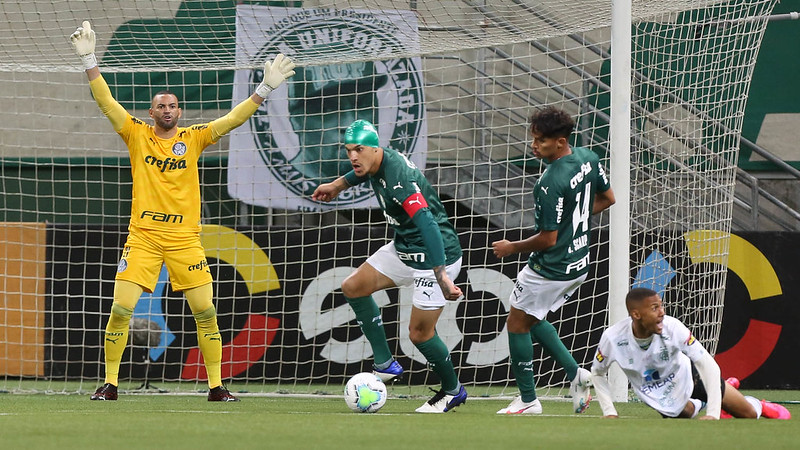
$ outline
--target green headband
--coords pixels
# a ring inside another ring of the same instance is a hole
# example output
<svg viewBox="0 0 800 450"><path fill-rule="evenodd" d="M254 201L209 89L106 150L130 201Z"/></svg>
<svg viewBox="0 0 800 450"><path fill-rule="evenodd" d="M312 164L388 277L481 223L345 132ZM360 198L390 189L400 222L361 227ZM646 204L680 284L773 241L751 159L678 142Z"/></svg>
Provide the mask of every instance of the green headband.
<svg viewBox="0 0 800 450"><path fill-rule="evenodd" d="M363 120L355 120L347 129L345 133L345 144L353 144L371 147L380 147L378 134L374 126L369 121Z"/></svg>

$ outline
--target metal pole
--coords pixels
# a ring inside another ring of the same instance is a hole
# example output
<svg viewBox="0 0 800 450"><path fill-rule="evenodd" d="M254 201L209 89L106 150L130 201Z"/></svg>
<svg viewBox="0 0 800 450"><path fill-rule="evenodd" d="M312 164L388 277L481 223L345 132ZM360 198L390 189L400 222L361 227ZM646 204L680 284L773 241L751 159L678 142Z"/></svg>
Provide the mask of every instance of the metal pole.
<svg viewBox="0 0 800 450"><path fill-rule="evenodd" d="M630 160L631 138L631 22L631 0L612 0L611 55L610 178L617 202L610 208L609 267L609 325L617 322L627 316L624 300L630 285ZM613 401L620 402L627 402L627 379L618 366L614 365L609 373Z"/></svg>

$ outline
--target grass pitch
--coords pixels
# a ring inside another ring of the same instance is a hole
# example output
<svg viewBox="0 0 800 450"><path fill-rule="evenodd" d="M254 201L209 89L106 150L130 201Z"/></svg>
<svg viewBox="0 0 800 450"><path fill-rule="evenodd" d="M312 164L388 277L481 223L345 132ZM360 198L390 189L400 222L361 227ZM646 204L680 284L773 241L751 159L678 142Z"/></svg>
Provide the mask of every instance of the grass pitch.
<svg viewBox="0 0 800 450"><path fill-rule="evenodd" d="M641 403L617 404L620 420L603 419L596 401L584 415L570 414L571 402L543 400L543 416L497 416L495 411L507 405L509 399L472 398L451 413L436 415L415 414L414 409L424 402L424 398L390 398L382 410L375 414L351 413L338 395L317 397L240 395L243 401L236 403L208 403L204 395L121 394L117 402L91 402L85 394L0 394L0 447L7 449L244 449L425 449L432 448L477 449L551 448L558 449L694 448L713 449L761 448L770 450L796 448L800 445L800 404L786 404L793 415L793 420L724 420L717 422L690 420L666 420ZM800 400L799 391L748 391L750 395L775 400Z"/></svg>

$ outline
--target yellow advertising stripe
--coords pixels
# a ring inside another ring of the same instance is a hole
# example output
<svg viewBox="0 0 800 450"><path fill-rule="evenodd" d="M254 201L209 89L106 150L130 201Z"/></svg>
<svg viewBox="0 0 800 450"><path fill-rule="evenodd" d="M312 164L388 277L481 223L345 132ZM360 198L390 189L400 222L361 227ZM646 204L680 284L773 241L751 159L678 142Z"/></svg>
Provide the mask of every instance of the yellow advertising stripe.
<svg viewBox="0 0 800 450"><path fill-rule="evenodd" d="M248 290L251 294L269 291L280 288L280 283L276 272L268 257L261 248L245 235L227 227L216 225L202 225L201 240L207 257L213 257L234 267L246 283Z"/></svg>
<svg viewBox="0 0 800 450"><path fill-rule="evenodd" d="M719 264L726 267L741 279L748 291L751 301L781 295L782 289L777 275L768 259L752 244L737 235L714 230L695 230L684 234L684 239L686 243L690 258L693 263L709 262Z"/></svg>

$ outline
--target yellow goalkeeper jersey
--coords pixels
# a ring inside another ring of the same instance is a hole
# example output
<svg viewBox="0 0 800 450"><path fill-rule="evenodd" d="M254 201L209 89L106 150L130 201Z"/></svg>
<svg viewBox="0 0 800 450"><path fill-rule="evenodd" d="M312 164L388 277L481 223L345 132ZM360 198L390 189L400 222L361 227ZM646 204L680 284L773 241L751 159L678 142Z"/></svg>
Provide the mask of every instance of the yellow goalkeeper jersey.
<svg viewBox="0 0 800 450"><path fill-rule="evenodd" d="M201 205L198 162L201 153L207 146L215 143L223 136L246 121L260 105L249 98L241 102L227 114L209 123L177 128L175 136L169 139L158 138L154 132L154 127L130 115L113 97L104 77L100 76L90 81L91 90L100 109L107 116L116 132L122 137L129 151L133 181L131 224L143 229L196 232L201 231L200 220Z"/></svg>
<svg viewBox="0 0 800 450"><path fill-rule="evenodd" d="M130 223L141 228L168 231L200 232L200 212L201 208L198 163L199 156L208 145L213 144L211 129L207 124L194 125L189 127L178 127L175 136L169 139L156 137L153 126L129 115L119 133L129 149L133 182L131 216Z"/></svg>

